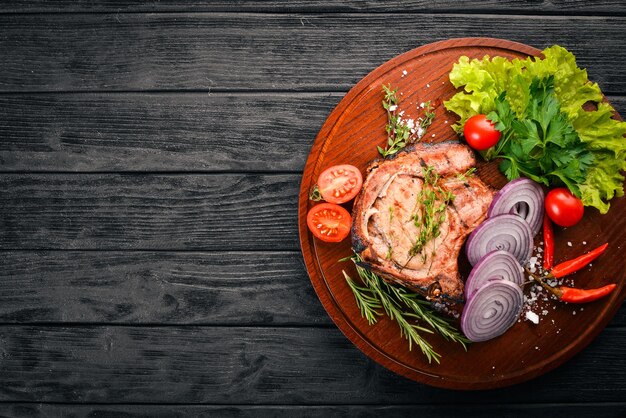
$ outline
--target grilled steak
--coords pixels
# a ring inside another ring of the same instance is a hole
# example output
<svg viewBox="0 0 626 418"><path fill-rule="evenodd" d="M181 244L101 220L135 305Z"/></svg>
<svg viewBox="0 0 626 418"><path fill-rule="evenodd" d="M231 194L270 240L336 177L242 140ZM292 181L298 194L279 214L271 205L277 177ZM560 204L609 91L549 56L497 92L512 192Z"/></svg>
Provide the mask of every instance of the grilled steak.
<svg viewBox="0 0 626 418"><path fill-rule="evenodd" d="M361 258L363 265L386 279L421 293L432 299L439 300L444 297L453 302L463 301L463 284L458 269L457 261L460 250L467 236L486 216L487 210L495 191L475 176L465 174L476 162L473 152L466 146L456 142L445 142L437 144L420 143L407 148L392 159L375 161L369 165L362 190L355 202L353 213L352 240L353 249Z"/></svg>

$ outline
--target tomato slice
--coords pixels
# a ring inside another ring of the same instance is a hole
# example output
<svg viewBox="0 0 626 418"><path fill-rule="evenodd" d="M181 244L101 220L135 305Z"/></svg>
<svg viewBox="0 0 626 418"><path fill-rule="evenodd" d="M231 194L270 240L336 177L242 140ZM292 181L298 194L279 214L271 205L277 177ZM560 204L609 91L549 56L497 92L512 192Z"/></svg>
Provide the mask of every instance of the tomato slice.
<svg viewBox="0 0 626 418"><path fill-rule="evenodd" d="M307 225L314 236L323 241L328 242L340 242L349 235L351 226L351 217L348 211L344 208L336 204L330 203L321 203L310 209L307 215Z"/></svg>
<svg viewBox="0 0 626 418"><path fill-rule="evenodd" d="M362 175L358 168L352 165L346 164L331 166L323 171L318 178L317 185L322 197L326 202L339 204L347 202L354 198L359 192L363 183Z"/></svg>

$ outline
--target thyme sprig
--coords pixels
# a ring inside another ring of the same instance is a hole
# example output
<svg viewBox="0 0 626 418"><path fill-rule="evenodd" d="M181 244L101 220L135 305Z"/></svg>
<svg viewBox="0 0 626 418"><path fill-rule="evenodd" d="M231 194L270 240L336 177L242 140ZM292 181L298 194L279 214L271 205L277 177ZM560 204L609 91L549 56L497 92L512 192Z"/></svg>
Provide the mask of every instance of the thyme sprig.
<svg viewBox="0 0 626 418"><path fill-rule="evenodd" d="M417 345L430 363L434 361L440 363L441 356L424 337L423 333L429 334L438 333L447 340L459 343L466 349L469 342L448 320L442 317L430 307L430 303L422 299L420 295L403 288L394 286L384 281L377 275L359 265L360 257L356 255L350 259L354 262L361 282L361 286L352 280L344 270L343 274L355 297L356 302L363 318L367 320L369 325L375 324L380 316L382 316L381 310L392 320L398 324L401 336L408 340L409 350L412 350L413 345ZM425 323L429 328L419 325L420 321Z"/></svg>
<svg viewBox="0 0 626 418"><path fill-rule="evenodd" d="M428 101L424 103L420 107L424 108L424 116L420 121L420 125L423 130L422 137L425 132L426 132L427 128L431 125L434 120L435 116L435 113L433 112L434 108L432 106L430 101Z"/></svg>
<svg viewBox="0 0 626 418"><path fill-rule="evenodd" d="M424 103L420 106L424 109L424 116L410 125L401 116L402 112L398 113L398 108L399 100L397 94L397 88L393 89L389 86L383 85L384 98L382 104L387 114L387 123L385 129L387 136L387 143L386 148L377 147L380 154L385 157L394 155L409 144L419 141L424 135L427 129L432 123L435 116L430 101Z"/></svg>
<svg viewBox="0 0 626 418"><path fill-rule="evenodd" d="M417 197L416 206L417 210L412 217L415 226L419 232L415 242L409 251L411 258L418 254L422 253L422 261L426 262L428 254L424 253L423 250L426 244L440 235L440 227L445 222L446 216L446 208L454 201L454 195L449 191L444 191L438 183L439 176L432 166L427 166L423 171L424 184Z"/></svg>
<svg viewBox="0 0 626 418"><path fill-rule="evenodd" d="M456 178L464 182L475 175L476 169L475 167L471 167L464 173L458 173Z"/></svg>

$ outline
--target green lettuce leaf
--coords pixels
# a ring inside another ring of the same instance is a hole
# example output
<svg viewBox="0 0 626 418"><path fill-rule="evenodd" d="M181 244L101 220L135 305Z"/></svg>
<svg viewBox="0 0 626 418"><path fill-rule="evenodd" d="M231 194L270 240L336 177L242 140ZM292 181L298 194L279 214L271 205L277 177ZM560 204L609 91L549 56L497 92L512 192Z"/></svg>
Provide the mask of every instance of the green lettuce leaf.
<svg viewBox="0 0 626 418"><path fill-rule="evenodd" d="M608 201L614 197L623 195L624 178L621 173L626 167L626 123L613 119L614 109L606 102L598 85L589 81L587 72L577 66L575 56L563 47L555 45L542 51L543 58L535 57L509 60L502 57L471 59L462 56L454 65L450 74L450 80L455 87L463 89L443 104L459 116L459 122L452 127L460 134L467 119L476 114L490 114L489 119L495 121L497 97L504 94L512 112L523 123L517 127L522 133L525 129L529 139L507 146L512 160L504 159L500 169L508 175L528 175L533 170L549 168L545 161L537 167L516 159L524 153L531 151L537 137L534 127L524 121L533 113L535 121L539 116L539 122L550 120L555 115L547 115L542 119L529 105L533 80L543 80L553 77L555 95L560 105L560 110L574 128L585 150L591 152L593 159L580 162L585 165L592 161L593 165L587 168L585 178L580 182L572 182L574 171L578 171L578 167L566 168L540 175L535 171L531 178L547 185L546 176L560 178L572 191L580 195L585 205L596 207L602 214L609 210ZM559 155L553 154L554 161L562 166ZM561 129L566 124L554 124L553 129ZM582 150L575 151L582 156Z"/></svg>

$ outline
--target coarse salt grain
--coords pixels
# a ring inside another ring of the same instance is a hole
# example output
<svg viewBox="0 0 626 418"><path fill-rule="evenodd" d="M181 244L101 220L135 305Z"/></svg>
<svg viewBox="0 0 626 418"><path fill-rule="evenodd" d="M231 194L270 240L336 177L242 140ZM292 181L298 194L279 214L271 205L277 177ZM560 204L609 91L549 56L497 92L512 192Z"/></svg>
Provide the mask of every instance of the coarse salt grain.
<svg viewBox="0 0 626 418"><path fill-rule="evenodd" d="M408 74L409 73L405 70L403 70L402 74L403 72L403 76Z"/></svg>
<svg viewBox="0 0 626 418"><path fill-rule="evenodd" d="M539 316L535 313L531 311L527 311L525 315L526 319L534 323L534 324L538 324L539 322Z"/></svg>
<svg viewBox="0 0 626 418"><path fill-rule="evenodd" d="M388 110L392 112L396 110L397 108L397 106L395 105L391 105L393 106L390 106Z"/></svg>
<svg viewBox="0 0 626 418"><path fill-rule="evenodd" d="M570 247L572 247L572 243L569 241L568 240L567 245Z"/></svg>

